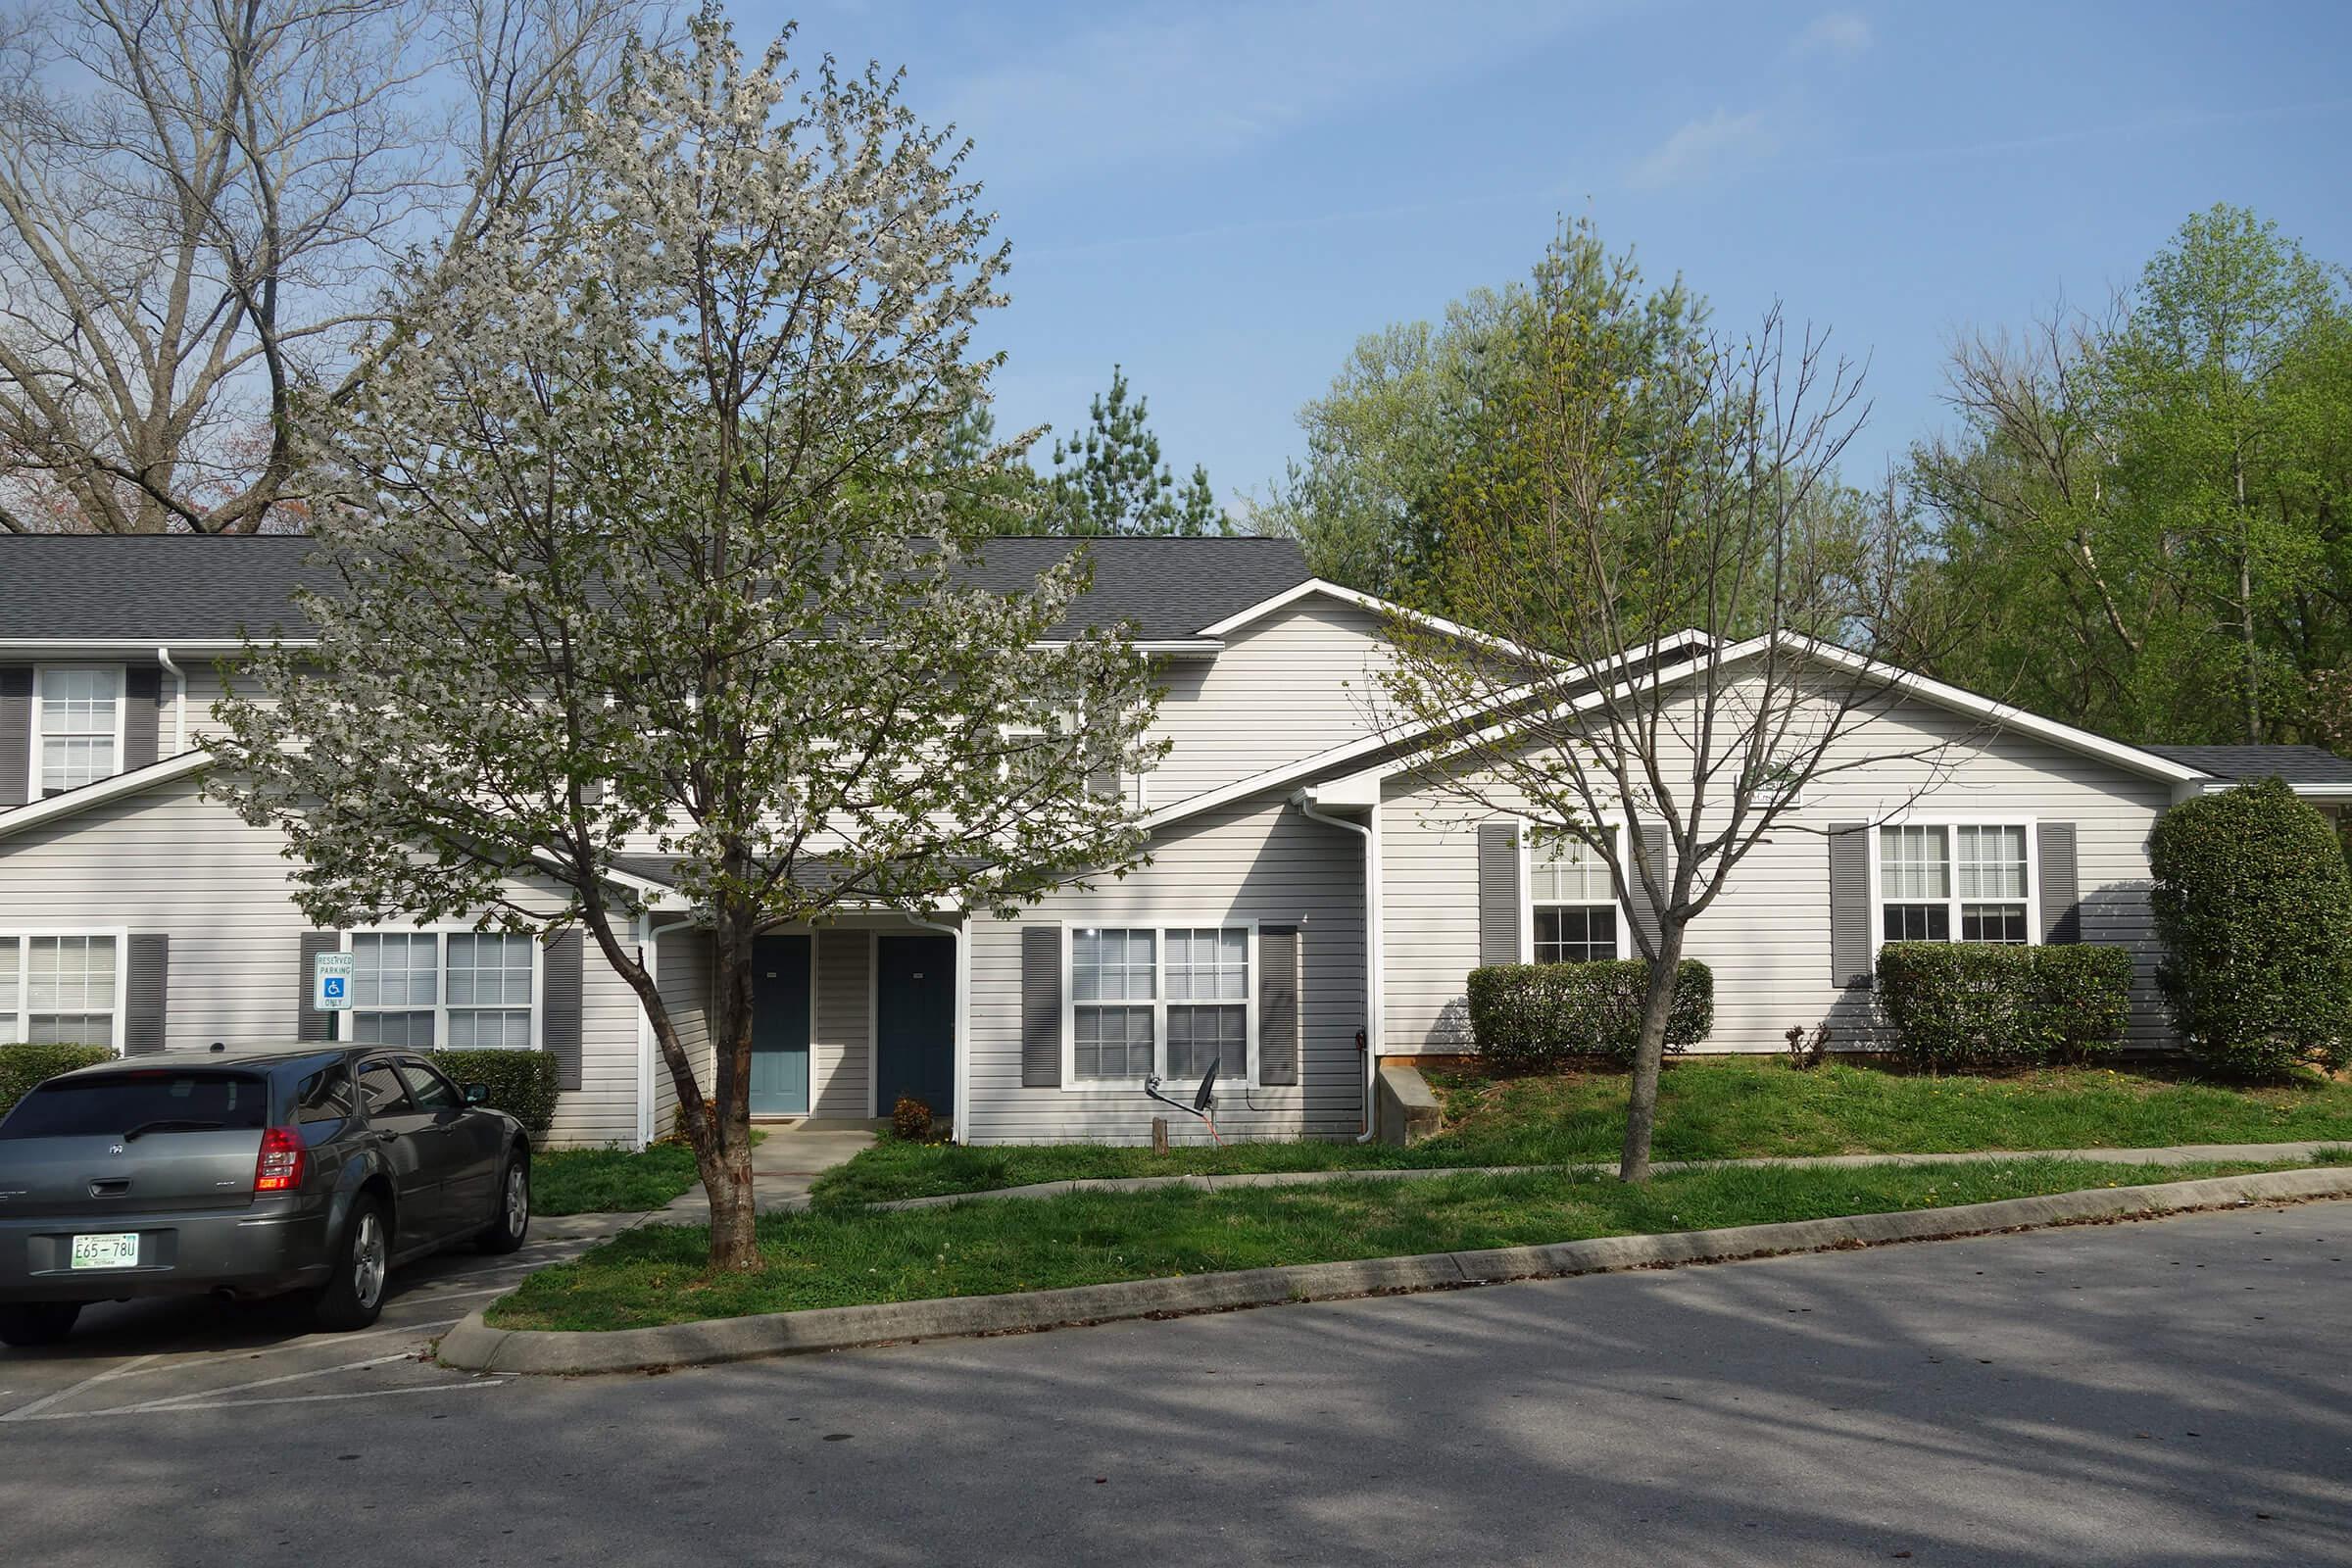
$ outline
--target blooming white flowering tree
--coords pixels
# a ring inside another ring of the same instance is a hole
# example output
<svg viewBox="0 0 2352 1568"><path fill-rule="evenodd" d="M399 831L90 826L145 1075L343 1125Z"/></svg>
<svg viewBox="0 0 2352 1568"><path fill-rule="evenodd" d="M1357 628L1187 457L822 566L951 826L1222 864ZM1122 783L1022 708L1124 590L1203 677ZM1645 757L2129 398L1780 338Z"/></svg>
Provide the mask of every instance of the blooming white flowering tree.
<svg viewBox="0 0 2352 1568"><path fill-rule="evenodd" d="M578 116L576 169L595 200L554 221L508 221L405 318L412 331L349 406L318 425L318 464L337 500L317 514L318 553L334 585L307 599L318 647L252 649L255 696L226 704L216 787L250 820L286 831L302 907L325 924L398 913L543 933L576 922L641 1000L671 1076L712 1207L712 1266L756 1267L748 1118L755 933L857 904L1003 910L1134 858L1142 842L1131 807L1089 779L1150 764L1151 683L1123 632L1060 630L1086 576L1078 558L1008 593L977 587L968 552L989 524L927 482L956 415L984 401L991 362L967 353L975 316L996 302L1004 258L959 171L963 150L915 123L891 78L822 70L800 91L779 43L752 64L709 11L680 50L636 53L609 106ZM670 854L712 941L714 1085L700 1084L610 872L624 849ZM518 872L561 890L560 907L524 893Z"/></svg>

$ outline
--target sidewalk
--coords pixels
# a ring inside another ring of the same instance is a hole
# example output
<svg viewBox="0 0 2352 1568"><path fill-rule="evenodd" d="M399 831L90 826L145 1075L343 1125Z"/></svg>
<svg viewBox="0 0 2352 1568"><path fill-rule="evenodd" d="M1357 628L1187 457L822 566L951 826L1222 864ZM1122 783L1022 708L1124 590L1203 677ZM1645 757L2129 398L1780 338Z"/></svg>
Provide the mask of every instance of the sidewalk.
<svg viewBox="0 0 2352 1568"><path fill-rule="evenodd" d="M762 1212L807 1208L811 1181L822 1171L847 1161L873 1142L874 1133L863 1129L810 1129L786 1127L767 1130L767 1136L753 1147L752 1155L757 1209ZM692 1190L645 1217L646 1223L707 1225L710 1217L707 1194L699 1182Z"/></svg>

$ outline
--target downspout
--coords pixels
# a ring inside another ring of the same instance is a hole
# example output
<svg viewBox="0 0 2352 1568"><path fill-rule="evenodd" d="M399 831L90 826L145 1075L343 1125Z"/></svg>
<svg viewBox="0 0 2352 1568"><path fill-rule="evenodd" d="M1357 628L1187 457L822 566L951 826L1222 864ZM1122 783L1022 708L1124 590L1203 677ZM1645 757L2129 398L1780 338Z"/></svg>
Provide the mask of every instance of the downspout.
<svg viewBox="0 0 2352 1568"><path fill-rule="evenodd" d="M969 954L967 929L969 914L965 915L965 924L950 925L905 915L909 925L952 936L956 951L953 1079L956 1110L953 1119L953 1141L958 1145L968 1145L967 1131L971 1109L968 1085L968 1030ZM879 1042L869 1038L867 1071L874 1073Z"/></svg>
<svg viewBox="0 0 2352 1568"><path fill-rule="evenodd" d="M637 1111L639 1149L647 1148L654 1140L655 1072L659 1050L649 1011L640 1000L640 1014ZM638 916L639 960L659 985L659 938L663 934L692 924L691 915L657 927L652 912L645 911Z"/></svg>
<svg viewBox="0 0 2352 1568"><path fill-rule="evenodd" d="M1376 1066L1383 1036L1383 978L1382 959L1384 940L1378 805L1371 807L1369 823L1358 823L1326 813L1313 803L1311 793L1303 788L1292 796L1292 801L1307 818L1359 835L1365 843L1366 1012L1362 1103L1363 1132L1353 1141L1359 1145L1369 1143L1377 1133L1375 1091Z"/></svg>
<svg viewBox="0 0 2352 1568"><path fill-rule="evenodd" d="M187 680L184 671L172 661L169 648L159 645L156 652L160 666L173 677L175 685L174 707L175 710L175 736L172 757L183 755L187 749Z"/></svg>

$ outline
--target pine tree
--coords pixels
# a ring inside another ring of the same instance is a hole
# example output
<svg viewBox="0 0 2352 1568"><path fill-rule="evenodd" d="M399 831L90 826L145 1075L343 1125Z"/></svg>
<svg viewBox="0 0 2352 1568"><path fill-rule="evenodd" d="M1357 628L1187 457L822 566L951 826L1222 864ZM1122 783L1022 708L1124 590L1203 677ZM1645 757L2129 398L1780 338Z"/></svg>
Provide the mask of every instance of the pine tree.
<svg viewBox="0 0 2352 1568"><path fill-rule="evenodd" d="M1115 364L1110 388L1093 400L1085 436L1054 441L1044 505L1035 521L1037 531L1088 536L1231 534L1234 526L1217 502L1204 466L1196 465L1189 478L1179 487L1148 423L1148 400L1139 396L1132 398L1122 368Z"/></svg>

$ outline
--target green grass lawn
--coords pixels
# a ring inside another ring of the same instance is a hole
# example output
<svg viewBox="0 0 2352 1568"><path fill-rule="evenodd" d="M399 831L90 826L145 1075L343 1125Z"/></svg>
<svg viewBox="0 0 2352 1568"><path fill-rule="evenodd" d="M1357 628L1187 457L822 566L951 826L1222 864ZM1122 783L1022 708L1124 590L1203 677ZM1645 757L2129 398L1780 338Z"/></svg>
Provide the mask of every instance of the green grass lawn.
<svg viewBox="0 0 2352 1568"><path fill-rule="evenodd" d="M1665 1175L1638 1188L1602 1176L1543 1173L1334 1183L1207 1194L1186 1189L964 1203L906 1213L850 1207L760 1218L762 1270L713 1278L704 1268L708 1228L653 1225L633 1230L569 1262L537 1272L487 1311L490 1324L508 1329L604 1330L806 1308L993 1294L1277 1265L1397 1255L1953 1205L2025 1196L2276 1167L2207 1163L2157 1170L2093 1162L2024 1159L1975 1164L1849 1169L1719 1168Z"/></svg>
<svg viewBox="0 0 2352 1568"><path fill-rule="evenodd" d="M1800 1073L1776 1058L1670 1063L1662 1081L1654 1155L1660 1159L1719 1159L1778 1155L2152 1147L2179 1144L2352 1139L2352 1082L2323 1082L2257 1088L2219 1085L2155 1074L2093 1068L2055 1068L1996 1077L1930 1077L1835 1064ZM1409 1150L1324 1143L1261 1143L1152 1153L1147 1149L1084 1145L968 1148L882 1141L815 1183L819 1203L858 1203L1085 1177L1327 1169L1547 1164L1615 1159L1622 1135L1626 1078L1621 1073L1577 1073L1515 1079L1432 1076L1445 1104L1447 1131Z"/></svg>
<svg viewBox="0 0 2352 1568"><path fill-rule="evenodd" d="M642 1152L609 1149L539 1151L532 1155L533 1211L547 1217L593 1212L639 1212L662 1206L695 1187L700 1179L692 1150L681 1144L653 1146ZM766 1132L754 1128L751 1138L755 1146L765 1140Z"/></svg>

